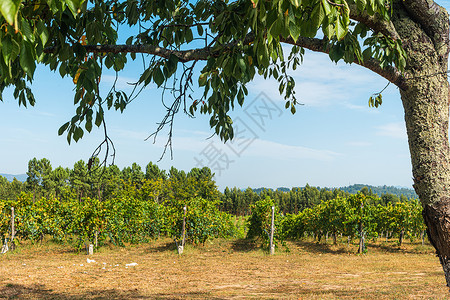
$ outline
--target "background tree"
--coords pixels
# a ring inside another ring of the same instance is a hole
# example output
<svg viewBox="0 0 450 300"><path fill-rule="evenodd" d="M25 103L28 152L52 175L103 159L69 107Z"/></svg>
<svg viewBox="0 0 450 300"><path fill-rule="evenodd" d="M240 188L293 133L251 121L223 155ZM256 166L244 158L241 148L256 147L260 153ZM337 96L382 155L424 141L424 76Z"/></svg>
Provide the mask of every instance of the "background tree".
<svg viewBox="0 0 450 300"><path fill-rule="evenodd" d="M55 196L58 197L63 197L64 194L68 192L69 186L69 176L70 172L68 168L63 168L60 166L53 170L51 177L52 177L52 181L54 182Z"/></svg>
<svg viewBox="0 0 450 300"><path fill-rule="evenodd" d="M43 193L43 191L50 193L54 190L55 186L54 182L52 179L52 167L50 162L48 159L44 158L40 160L34 158L29 161L28 165L27 180L27 185L30 190L34 192L35 198Z"/></svg>
<svg viewBox="0 0 450 300"><path fill-rule="evenodd" d="M80 202L83 196L84 197L85 197L90 187L90 185L88 182L88 170L86 165L84 161L80 160L74 164L74 166L70 173L69 178L71 185L75 190L78 197L77 197Z"/></svg>
<svg viewBox="0 0 450 300"><path fill-rule="evenodd" d="M138 188L142 185L142 182L145 176L141 168L138 164L134 162L131 167L125 167L122 171L122 176L124 180L130 182L135 186Z"/></svg>
<svg viewBox="0 0 450 300"><path fill-rule="evenodd" d="M146 167L145 178L146 179L157 179L161 178L162 179L166 179L167 177L165 170L160 170L159 167L151 162L149 162Z"/></svg>
<svg viewBox="0 0 450 300"><path fill-rule="evenodd" d="M14 177L12 182L9 182L5 177L1 176L0 177L0 199L3 200L15 200L21 192L25 190L25 184L15 178Z"/></svg>

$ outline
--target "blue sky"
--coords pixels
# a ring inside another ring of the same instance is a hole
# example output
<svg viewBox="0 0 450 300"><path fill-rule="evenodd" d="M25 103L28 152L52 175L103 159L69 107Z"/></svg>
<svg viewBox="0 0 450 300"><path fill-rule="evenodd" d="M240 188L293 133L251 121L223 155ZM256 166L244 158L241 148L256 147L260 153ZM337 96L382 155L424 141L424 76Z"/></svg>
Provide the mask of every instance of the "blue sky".
<svg viewBox="0 0 450 300"><path fill-rule="evenodd" d="M171 166L188 171L193 167L207 165L216 173L215 180L220 188L231 187L292 187L310 185L325 187L337 187L358 183L412 187L411 167L404 120L404 114L398 89L390 84L383 94L383 105L378 108L368 108L368 100L371 94L381 91L388 82L370 71L356 65L334 64L323 54L307 52L302 66L290 73L295 78L297 99L305 105L298 107L295 116L283 108L285 103L279 93L276 81L257 78L248 86L249 94L242 108L238 107L232 114L237 128L237 138L231 143L224 144L215 136L209 139L213 132L209 127L209 116L197 114L195 120L181 113L176 118L174 127L173 150L173 161L168 154L157 165L168 170ZM68 144L65 137L56 135L58 128L73 116L75 109L73 105L73 84L70 79L64 79L38 66L33 87L37 102L34 107L19 107L9 91L4 92L4 102L0 104L0 173L20 174L27 172L27 162L34 157L50 159L52 166L72 167L80 159L87 161L93 151L102 140L102 131L96 128L77 143ZM150 86L133 102L129 105L123 114L113 111L108 112L106 116L109 134L116 147L116 165L122 168L136 162L144 169L148 162L157 162L161 156L166 139L165 133L161 134L155 143L143 140L155 130L165 113L161 103L161 90ZM120 75L119 85L126 90L130 89L126 82L135 82L142 70L136 65L131 63ZM106 73L102 78L105 91L114 78L112 73Z"/></svg>

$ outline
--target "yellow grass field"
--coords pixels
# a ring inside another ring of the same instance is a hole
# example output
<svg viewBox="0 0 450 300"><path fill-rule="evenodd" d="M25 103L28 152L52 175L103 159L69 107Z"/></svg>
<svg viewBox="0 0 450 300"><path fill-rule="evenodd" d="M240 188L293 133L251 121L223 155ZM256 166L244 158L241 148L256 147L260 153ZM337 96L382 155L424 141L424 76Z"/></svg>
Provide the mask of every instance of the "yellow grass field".
<svg viewBox="0 0 450 300"><path fill-rule="evenodd" d="M273 257L246 240L216 240L201 247L187 247L182 255L178 255L171 240L164 239L147 244L123 247L104 246L91 256L74 252L70 247L47 243L43 245L20 245L18 250L0 256L0 299L378 299L450 299L444 280L442 269L431 247L408 243L398 248L394 242L369 244L369 253L362 255L355 254L356 245L349 247L343 242L337 246L308 242L288 243L291 252L278 251ZM136 266L125 266L135 262ZM96 261L88 263L87 258Z"/></svg>

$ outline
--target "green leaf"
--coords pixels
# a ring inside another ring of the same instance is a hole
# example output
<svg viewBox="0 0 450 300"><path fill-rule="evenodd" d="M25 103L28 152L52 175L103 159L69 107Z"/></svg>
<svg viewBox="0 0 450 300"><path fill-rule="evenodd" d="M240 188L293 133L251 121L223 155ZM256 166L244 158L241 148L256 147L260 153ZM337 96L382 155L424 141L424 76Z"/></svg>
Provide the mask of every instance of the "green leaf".
<svg viewBox="0 0 450 300"><path fill-rule="evenodd" d="M139 80L140 83L144 82L145 85L148 85L152 77L153 71L153 69L149 68L144 71Z"/></svg>
<svg viewBox="0 0 450 300"><path fill-rule="evenodd" d="M160 68L158 66L154 68L153 73L153 79L155 83L156 83L158 87L162 85L164 82L164 76Z"/></svg>
<svg viewBox="0 0 450 300"><path fill-rule="evenodd" d="M81 127L76 127L74 131L73 138L75 141L76 142L83 137L84 133L84 132Z"/></svg>
<svg viewBox="0 0 450 300"><path fill-rule="evenodd" d="M329 53L329 56L332 61L337 62L344 57L345 53L344 47L339 44L336 44L336 45L332 47Z"/></svg>
<svg viewBox="0 0 450 300"><path fill-rule="evenodd" d="M24 39L30 42L34 44L35 38L33 31L28 22L26 19L22 19L21 24L23 36L26 38Z"/></svg>
<svg viewBox="0 0 450 300"><path fill-rule="evenodd" d="M322 6L319 5L315 7L318 9L318 17L316 25L318 29L324 21L325 17L326 17L325 12Z"/></svg>
<svg viewBox="0 0 450 300"><path fill-rule="evenodd" d="M343 39L344 37L347 33L347 26L346 26L342 23L344 22L343 17L339 17L336 23L335 32L336 32L336 36L338 39L339 40Z"/></svg>
<svg viewBox="0 0 450 300"><path fill-rule="evenodd" d="M242 90L243 89L239 89L239 91L237 95L238 102L240 106L242 106L244 102L244 94Z"/></svg>
<svg viewBox="0 0 450 300"><path fill-rule="evenodd" d="M47 29L43 21L41 20L40 19L37 23L36 28L37 26L37 32L42 42L42 45L45 46L49 38L49 34Z"/></svg>
<svg viewBox="0 0 450 300"><path fill-rule="evenodd" d="M131 36L128 38L127 39L125 43L127 45L131 45L133 41L133 38L135 37Z"/></svg>
<svg viewBox="0 0 450 300"><path fill-rule="evenodd" d="M271 35L275 37L280 35L282 31L282 25L284 22L284 20L279 18L271 25L270 30L269 29Z"/></svg>
<svg viewBox="0 0 450 300"><path fill-rule="evenodd" d="M67 74L66 69L66 64L64 63L62 63L59 68L59 72L61 77L63 77Z"/></svg>
<svg viewBox="0 0 450 300"><path fill-rule="evenodd" d="M238 57L237 62L238 60L238 64L242 72L245 72L246 68L246 65L244 59L242 57Z"/></svg>
<svg viewBox="0 0 450 300"><path fill-rule="evenodd" d="M363 11L365 9L366 5L366 0L357 0L356 2L357 8L359 11Z"/></svg>
<svg viewBox="0 0 450 300"><path fill-rule="evenodd" d="M322 5L326 16L330 15L331 11L331 7L329 3L325 0L320 1L322 2Z"/></svg>
<svg viewBox="0 0 450 300"><path fill-rule="evenodd" d="M299 7L300 4L298 0L291 0L291 2L295 7Z"/></svg>
<svg viewBox="0 0 450 300"><path fill-rule="evenodd" d="M289 24L289 28L290 34L294 41L297 41L300 35L300 30L299 26L294 23L290 22Z"/></svg>
<svg viewBox="0 0 450 300"><path fill-rule="evenodd" d="M114 60L112 56L112 54L108 54L105 58L105 61L104 62L106 67L109 69L114 65Z"/></svg>
<svg viewBox="0 0 450 300"><path fill-rule="evenodd" d="M187 29L185 32L185 39L186 43L188 43L192 41L193 39L193 34L191 29Z"/></svg>
<svg viewBox="0 0 450 300"><path fill-rule="evenodd" d="M291 113L294 114L296 113L296 109L294 105L292 105L291 108Z"/></svg>
<svg viewBox="0 0 450 300"><path fill-rule="evenodd" d="M92 120L88 121L86 121L85 126L86 130L89 132L91 132L92 128Z"/></svg>
<svg viewBox="0 0 450 300"><path fill-rule="evenodd" d="M170 73L172 74L176 71L178 62L178 57L172 54L169 57L169 58L166 63L167 66Z"/></svg>
<svg viewBox="0 0 450 300"><path fill-rule="evenodd" d="M329 22L329 18L326 18L324 24L322 26L322 30L323 34L329 38L330 40L333 37L334 33L334 29L333 25Z"/></svg>
<svg viewBox="0 0 450 300"><path fill-rule="evenodd" d="M103 120L103 109L100 107L99 111L96 113L95 124L97 127L101 127L100 126Z"/></svg>
<svg viewBox="0 0 450 300"><path fill-rule="evenodd" d="M204 32L203 27L203 26L199 24L197 26L198 35L201 36L203 35L203 30Z"/></svg>
<svg viewBox="0 0 450 300"><path fill-rule="evenodd" d="M378 94L378 95L375 99L375 107L381 106L382 104L382 94Z"/></svg>
<svg viewBox="0 0 450 300"><path fill-rule="evenodd" d="M20 64L22 68L29 77L32 78L36 67L35 63L35 59L33 56L32 50L30 45L29 44L29 43L24 41L22 44L19 61L20 59Z"/></svg>
<svg viewBox="0 0 450 300"><path fill-rule="evenodd" d="M207 75L208 74L204 73L200 75L198 80L199 86L205 86L207 81Z"/></svg>
<svg viewBox="0 0 450 300"><path fill-rule="evenodd" d="M69 8L74 16L75 17L80 11L81 6L85 0L65 0L66 3Z"/></svg>
<svg viewBox="0 0 450 300"><path fill-rule="evenodd" d="M4 58L5 64L9 66L10 65L9 60L10 62L11 53L13 46L10 36L7 36L1 41L2 45L2 53Z"/></svg>
<svg viewBox="0 0 450 300"><path fill-rule="evenodd" d="M12 26L14 22L20 5L21 4L21 0L1 0L0 3L0 11L3 16L7 22Z"/></svg>
<svg viewBox="0 0 450 300"><path fill-rule="evenodd" d="M63 134L65 130L69 127L70 123L71 122L68 122L66 123L59 128L58 133L59 136Z"/></svg>

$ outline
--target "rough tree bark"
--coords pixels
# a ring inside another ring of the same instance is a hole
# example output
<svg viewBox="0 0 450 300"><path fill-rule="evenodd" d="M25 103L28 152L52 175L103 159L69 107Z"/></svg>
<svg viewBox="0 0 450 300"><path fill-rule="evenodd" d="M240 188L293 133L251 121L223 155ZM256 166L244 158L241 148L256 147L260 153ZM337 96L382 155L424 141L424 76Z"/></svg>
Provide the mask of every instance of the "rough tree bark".
<svg viewBox="0 0 450 300"><path fill-rule="evenodd" d="M448 127L449 115L449 85L447 77L449 44L449 18L447 12L432 1L420 1L407 0L397 2L392 21L402 41L408 57L405 73L405 85L400 91L405 113L406 126L411 157L414 186L424 208L423 213L430 241L435 248L443 268L448 287L450 284L450 183Z"/></svg>

